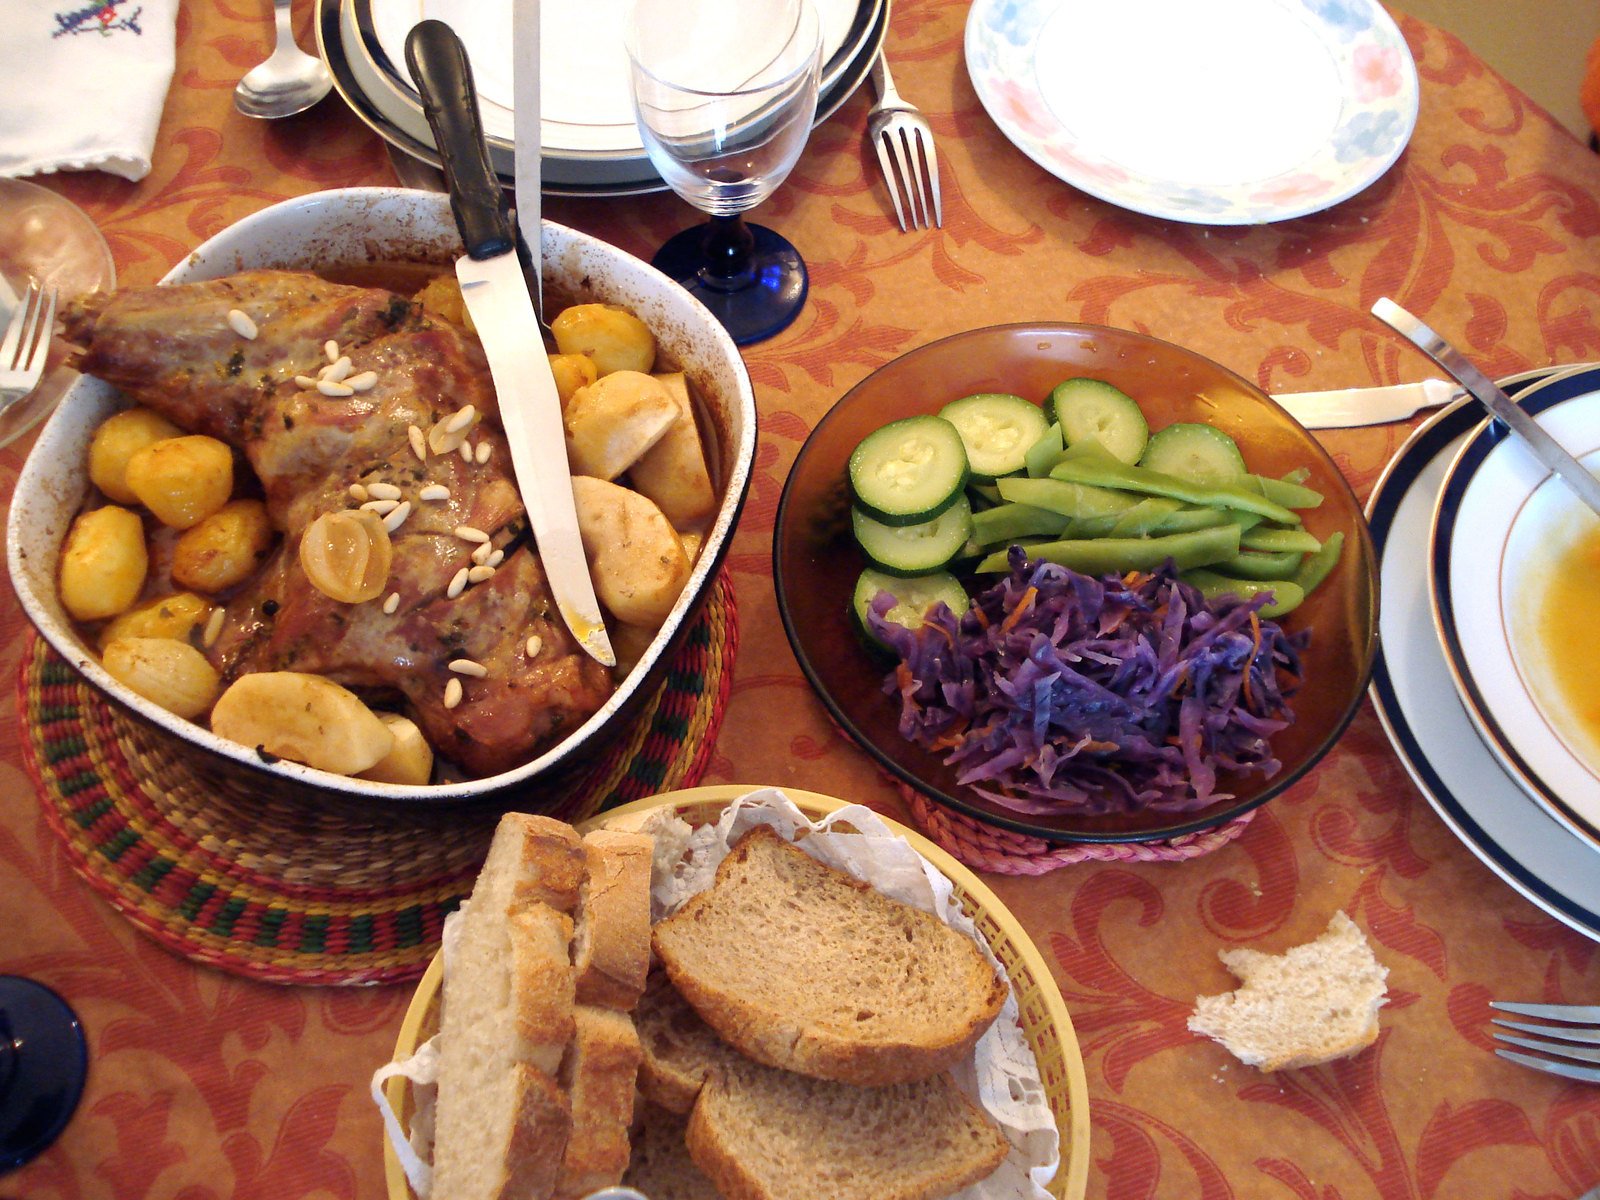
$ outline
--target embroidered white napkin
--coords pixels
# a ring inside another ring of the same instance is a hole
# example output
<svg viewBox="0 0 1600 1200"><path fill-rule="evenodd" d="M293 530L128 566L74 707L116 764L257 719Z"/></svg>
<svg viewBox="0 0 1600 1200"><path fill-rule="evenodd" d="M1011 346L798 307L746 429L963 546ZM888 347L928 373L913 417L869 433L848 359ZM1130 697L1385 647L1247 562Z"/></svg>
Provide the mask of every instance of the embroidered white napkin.
<svg viewBox="0 0 1600 1200"><path fill-rule="evenodd" d="M20 176L66 169L100 169L137 181L148 173L162 111L174 69L176 0L0 0L0 176Z"/></svg>

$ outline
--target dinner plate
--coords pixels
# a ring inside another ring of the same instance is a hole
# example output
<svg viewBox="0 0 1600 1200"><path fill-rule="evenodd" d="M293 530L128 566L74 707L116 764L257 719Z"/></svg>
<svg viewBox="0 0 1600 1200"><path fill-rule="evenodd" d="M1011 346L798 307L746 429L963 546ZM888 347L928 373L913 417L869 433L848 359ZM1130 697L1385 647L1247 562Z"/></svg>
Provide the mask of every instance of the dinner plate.
<svg viewBox="0 0 1600 1200"><path fill-rule="evenodd" d="M1378 560L1383 604L1379 618L1380 638L1370 691L1379 719L1408 774L1447 827L1500 878L1540 909L1585 935L1600 940L1600 874L1592 845L1547 813L1504 770L1480 738L1462 706L1452 702L1453 680L1430 615L1427 553L1434 512L1451 462L1482 421L1482 409L1468 398L1438 412L1416 430L1387 467L1368 499L1367 514ZM1512 395L1555 373L1548 369L1500 381Z"/></svg>
<svg viewBox="0 0 1600 1200"><path fill-rule="evenodd" d="M369 55L356 21L355 0L319 0L317 28L318 43L340 95L363 122L393 147L434 167L440 166L432 134L413 89L400 89ZM574 153L557 150L546 144L543 157L542 190L551 195L597 198L631 196L667 190L641 146L628 153ZM874 6L875 17L860 39L851 41L856 50L819 94L816 125L832 116L854 93L865 80L886 33L889 9L881 1ZM514 147L508 139L490 138L490 161L505 187L514 182Z"/></svg>
<svg viewBox="0 0 1600 1200"><path fill-rule="evenodd" d="M628 0L546 0L541 5L541 120L544 151L567 157L636 160L645 153L632 114L628 62L623 42ZM348 0L361 45L390 88L419 108L421 102L404 65L404 44L410 29L421 19L440 19L451 25L463 41L471 61L487 138L512 145L514 108L511 48L512 0ZM858 58L888 0L814 0L822 23L823 55L820 91L830 90Z"/></svg>
<svg viewBox="0 0 1600 1200"><path fill-rule="evenodd" d="M1416 123L1419 91L1415 64L1394 22L1375 0L1174 0L975 0L965 28L965 61L978 96L1003 133L1040 166L1081 190L1133 211L1180 221L1220 225L1265 223L1316 212L1348 199L1378 179L1400 155Z"/></svg>
<svg viewBox="0 0 1600 1200"><path fill-rule="evenodd" d="M784 630L804 674L839 727L892 776L936 802L978 820L1055 843L1165 841L1216 826L1270 799L1308 772L1344 731L1363 695L1374 648L1377 600L1373 559L1360 508L1340 470L1315 438L1255 386L1199 354L1143 334L1098 326L1033 323L977 329L919 347L875 371L832 406L804 443L787 477L778 508L773 542L774 586ZM951 400L978 392L1008 392L1040 401L1061 381L1078 375L1104 379L1139 401L1153 430L1177 422L1208 422L1234 436L1251 470L1274 477L1302 467L1325 503L1304 514L1306 528L1319 538L1341 529L1347 539L1335 572L1282 622L1286 630L1312 632L1302 659L1304 682L1292 700L1295 720L1272 738L1272 750L1283 765L1271 778L1242 772L1218 781L1226 797L1192 812L1141 811L1100 815L1019 812L960 782L955 769L899 734L899 700L883 691L890 668L875 660L859 636L852 610L852 593L865 561L851 536L846 471L849 456L865 435L895 419L936 412Z"/></svg>
<svg viewBox="0 0 1600 1200"><path fill-rule="evenodd" d="M1487 746L1516 781L1559 820L1600 849L1600 730L1586 729L1579 714L1584 707L1559 685L1558 661L1573 652L1545 650L1540 634L1542 596L1560 572L1560 559L1594 536L1596 517L1500 422L1484 420L1462 446L1441 489L1430 549L1429 592L1439 638L1467 712ZM1518 401L1564 447L1592 470L1600 465L1600 368L1568 373L1524 389Z"/></svg>
<svg viewBox="0 0 1600 1200"><path fill-rule="evenodd" d="M1060 1166L1046 1188L1057 1200L1081 1200L1085 1194L1090 1152L1090 1125L1085 1067L1072 1022L1048 964L1021 925L1000 900L975 874L922 835L885 817L885 824L955 885L955 895L1010 976L1022 1031L1037 1061L1058 1130ZM731 801L756 789L747 786L714 785L663 793L606 812L577 827L583 832L595 827L634 828L657 809L672 809L691 824L714 820ZM401 1025L391 1060L404 1062L437 1030L442 961L437 954L417 987ZM846 806L844 800L785 787L782 792L812 820ZM385 1173L389 1200L411 1200L412 1194L390 1139L384 1138ZM408 1080L396 1075L383 1086L391 1108L408 1120L410 1115Z"/></svg>

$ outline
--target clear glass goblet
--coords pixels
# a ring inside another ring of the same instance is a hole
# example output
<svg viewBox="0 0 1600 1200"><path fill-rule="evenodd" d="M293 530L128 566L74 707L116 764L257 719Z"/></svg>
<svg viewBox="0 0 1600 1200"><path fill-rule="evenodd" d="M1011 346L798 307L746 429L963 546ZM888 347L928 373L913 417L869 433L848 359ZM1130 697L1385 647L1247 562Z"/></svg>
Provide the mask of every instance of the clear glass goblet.
<svg viewBox="0 0 1600 1200"><path fill-rule="evenodd" d="M789 174L803 149L815 117L821 54L820 21L809 0L636 0L625 32L636 121L651 162L677 195L711 217L707 223L674 236L655 254L653 265L685 286L713 312L739 345L774 336L796 317L809 290L805 264L794 246L770 228L745 222L743 214L768 198Z"/></svg>
<svg viewBox="0 0 1600 1200"><path fill-rule="evenodd" d="M22 1166L47 1148L65 1127L78 1104L87 1075L87 1050L83 1030L71 1008L50 987L20 976L0 975L0 1173Z"/></svg>
<svg viewBox="0 0 1600 1200"><path fill-rule="evenodd" d="M21 180L0 178L0 330L10 318L13 306L32 278L57 289L58 311L70 300L98 290L110 290L115 285L115 269L109 249L91 218L69 200L42 186ZM59 342L42 379L33 391L0 410L0 446L7 445L49 415L78 375L60 364Z"/></svg>

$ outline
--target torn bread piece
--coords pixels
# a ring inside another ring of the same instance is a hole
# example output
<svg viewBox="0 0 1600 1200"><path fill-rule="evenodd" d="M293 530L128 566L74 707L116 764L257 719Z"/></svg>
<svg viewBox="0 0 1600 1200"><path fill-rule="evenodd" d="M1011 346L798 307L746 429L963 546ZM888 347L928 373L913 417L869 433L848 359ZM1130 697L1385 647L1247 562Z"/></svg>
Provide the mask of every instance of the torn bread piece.
<svg viewBox="0 0 1600 1200"><path fill-rule="evenodd" d="M739 1054L720 1039L677 992L663 970L651 971L645 992L634 1015L643 1055L638 1078L639 1092L655 1106L678 1116L688 1116L709 1072L730 1066Z"/></svg>
<svg viewBox="0 0 1600 1200"><path fill-rule="evenodd" d="M637 1004L644 987L650 959L650 887L654 841L649 835L600 829L589 832L583 839L587 878L580 889L579 912L572 949L578 1002L629 1011Z"/></svg>
<svg viewBox="0 0 1600 1200"><path fill-rule="evenodd" d="M1243 985L1233 992L1198 998L1188 1029L1215 1039L1245 1063L1267 1071L1311 1066L1351 1055L1372 1044L1378 1033L1378 1011L1385 1001L1387 969L1377 961L1363 933L1343 911L1335 913L1324 933L1312 942L1293 947L1280 956L1243 948L1224 950L1218 956Z"/></svg>
<svg viewBox="0 0 1600 1200"><path fill-rule="evenodd" d="M456 1200L497 1200L550 1193L561 1164L570 1129L570 1103L554 1078L573 1032L574 981L569 952L573 918L544 899L576 903L578 877L571 874L572 861L582 861L581 844L569 825L541 817L509 813L502 818L460 924L444 985L433 1165L435 1195Z"/></svg>
<svg viewBox="0 0 1600 1200"><path fill-rule="evenodd" d="M685 1116L666 1111L652 1104L641 1096L637 1107L639 1111L632 1137L631 1158L622 1183L641 1192L652 1200L722 1200L712 1183L689 1157L686 1141L687 1120Z"/></svg>

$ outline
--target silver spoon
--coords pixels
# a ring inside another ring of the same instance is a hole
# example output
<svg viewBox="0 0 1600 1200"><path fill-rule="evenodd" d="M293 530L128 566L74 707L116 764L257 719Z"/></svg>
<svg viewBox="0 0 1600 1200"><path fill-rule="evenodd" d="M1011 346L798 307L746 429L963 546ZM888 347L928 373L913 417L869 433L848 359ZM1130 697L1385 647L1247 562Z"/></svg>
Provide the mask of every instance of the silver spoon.
<svg viewBox="0 0 1600 1200"><path fill-rule="evenodd" d="M274 0L276 43L272 55L247 73L235 88L235 107L246 116L270 119L290 116L303 111L320 101L332 88L332 78L321 59L305 53L296 44L290 22L291 0Z"/></svg>

